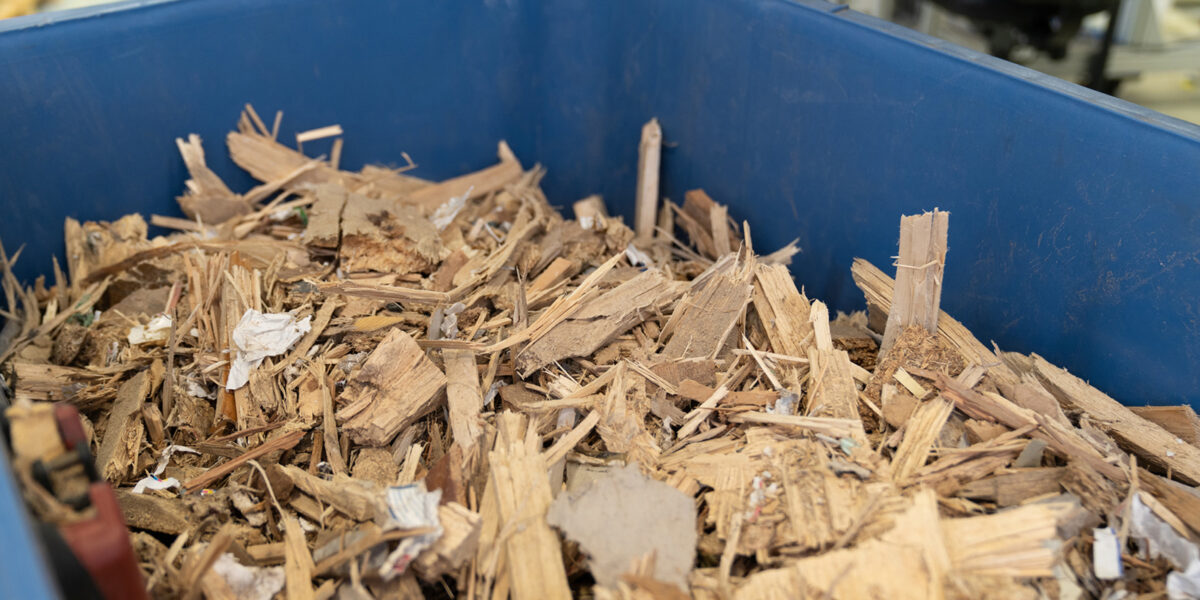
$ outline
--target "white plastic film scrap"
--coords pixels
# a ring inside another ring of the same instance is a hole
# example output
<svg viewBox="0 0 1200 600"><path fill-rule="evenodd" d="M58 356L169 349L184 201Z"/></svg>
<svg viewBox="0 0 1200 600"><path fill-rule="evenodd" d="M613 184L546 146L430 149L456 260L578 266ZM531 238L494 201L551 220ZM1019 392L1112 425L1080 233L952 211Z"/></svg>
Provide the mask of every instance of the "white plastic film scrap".
<svg viewBox="0 0 1200 600"><path fill-rule="evenodd" d="M434 544L443 534L438 515L438 507L442 493L441 490L427 491L423 482L408 485L388 487L386 499L388 505L389 521L383 529L410 529L430 527L436 528L432 532L402 539L397 547L385 559L378 573L386 581L404 573L408 566L420 553Z"/></svg>
<svg viewBox="0 0 1200 600"><path fill-rule="evenodd" d="M131 328L127 337L128 341L131 345L140 345L157 342L165 342L168 340L172 323L171 317L161 314L151 319L146 325L136 325Z"/></svg>
<svg viewBox="0 0 1200 600"><path fill-rule="evenodd" d="M1141 499L1139 494L1135 494L1129 507L1130 527L1130 537L1138 542L1140 548L1152 558L1165 557L1175 569L1167 575L1166 584L1168 596L1171 600L1178 600L1200 598L1200 548L1180 535L1167 523L1156 515Z"/></svg>
<svg viewBox="0 0 1200 600"><path fill-rule="evenodd" d="M283 354L305 334L311 330L311 316L298 321L291 313L262 313L251 308L244 315L232 333L232 340L238 351L231 364L229 376L226 385L227 390L237 390L248 383L250 372L266 358Z"/></svg>
<svg viewBox="0 0 1200 600"><path fill-rule="evenodd" d="M626 246L625 253L627 259L632 266L653 266L653 262L648 255L630 243Z"/></svg>
<svg viewBox="0 0 1200 600"><path fill-rule="evenodd" d="M452 197L444 203L438 207L430 218L431 221L439 231L444 230L454 219L465 206L475 186L471 186L462 196Z"/></svg>
<svg viewBox="0 0 1200 600"><path fill-rule="evenodd" d="M269 600L282 591L286 581L285 571L283 567L247 567L238 562L232 553L224 553L214 562L211 570L223 578L235 597L244 600Z"/></svg>
<svg viewBox="0 0 1200 600"><path fill-rule="evenodd" d="M187 446L173 444L168 446L161 452L159 461L151 474L138 481L131 493L142 494L146 489L159 490L182 487L179 481L174 477L163 480L159 476L163 473L171 458L176 452L199 454L196 450Z"/></svg>

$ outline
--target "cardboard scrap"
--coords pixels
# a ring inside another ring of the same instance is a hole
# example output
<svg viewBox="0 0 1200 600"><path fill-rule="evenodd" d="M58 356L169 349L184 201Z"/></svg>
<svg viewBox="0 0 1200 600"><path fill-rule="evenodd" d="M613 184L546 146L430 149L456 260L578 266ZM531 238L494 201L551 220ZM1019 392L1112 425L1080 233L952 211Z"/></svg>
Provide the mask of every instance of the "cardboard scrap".
<svg viewBox="0 0 1200 600"><path fill-rule="evenodd" d="M547 515L547 521L564 532L567 537L577 542L589 556L588 564L599 585L615 588L623 575L631 570L635 561L648 554L654 554L654 579L687 588L687 576L692 567L696 534L695 524L696 514L694 500L669 485L646 478L635 465L627 465L595 480L582 489L561 494L551 505Z"/></svg>

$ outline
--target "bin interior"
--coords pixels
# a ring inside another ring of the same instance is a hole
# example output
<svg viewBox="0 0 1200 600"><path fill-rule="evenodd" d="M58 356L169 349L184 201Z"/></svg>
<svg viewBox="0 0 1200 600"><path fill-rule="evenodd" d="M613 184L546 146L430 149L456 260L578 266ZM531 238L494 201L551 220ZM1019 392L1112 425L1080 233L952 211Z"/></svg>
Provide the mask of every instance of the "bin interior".
<svg viewBox="0 0 1200 600"><path fill-rule="evenodd" d="M62 254L61 218L108 219L132 211L175 215L185 173L172 140L193 132L206 139L209 162L237 190L252 184L227 158L222 140L246 101L268 116L284 109L284 140L295 131L338 122L347 132L342 164L401 163L406 150L433 179L491 163L497 139L506 139L528 165L538 160L550 169L544 188L562 206L589 193L602 193L613 210L631 215L639 126L654 115L664 126L663 193L678 200L686 189L703 188L751 225L756 247L766 252L797 237L803 250L792 269L809 294L845 311L863 306L848 272L855 255L886 266L895 252L899 215L939 207L953 213L943 306L980 336L1008 350L1038 352L1129 404L1185 403L1200 400L1200 233L1196 189L1200 128L820 1L738 0L383 2L179 0L13 20L0 25L0 206L7 208L0 235L9 249L26 244L18 272L25 278L50 271L50 254ZM311 154L329 149L309 143Z"/></svg>
<svg viewBox="0 0 1200 600"><path fill-rule="evenodd" d="M885 267L894 253L900 215L938 207L953 213L942 306L981 337L1008 349L1040 353L1129 404L1200 401L1200 233L1195 171L1200 165L1200 128L819 1L753 0L481 0L454 2L151 0L0 22L0 232L9 252L24 244L17 274L27 279L50 271L50 254L62 254L62 218L111 219L128 212L175 215L185 173L173 139L196 132L205 139L210 165L238 191L252 184L228 159L222 140L246 101L267 116L284 109L283 140L297 130L337 123L347 131L342 164L400 163L405 150L432 179L492 164L497 139L506 139L526 164L545 163L547 196L563 207L589 193L603 193L611 209L631 215L639 126L655 115L665 128L664 195L676 199L698 186L750 223L756 249L767 252L797 237L803 248L792 269L809 294L845 311L863 306L849 275L851 259L859 255ZM0 589L30 599L42 583L18 558L33 559L15 543L1 552ZM305 145L312 154L329 146Z"/></svg>
<svg viewBox="0 0 1200 600"><path fill-rule="evenodd" d="M496 140L506 139L526 165L539 160L550 169L543 188L562 207L589 193L602 193L613 210L631 216L639 126L656 116L664 127L663 194L678 201L686 189L703 188L751 226L755 248L767 252L797 237L803 249L792 270L809 295L844 311L863 307L848 268L856 255L886 268L895 252L899 215L939 207L953 213L942 306L981 337L1011 351L1038 352L1128 404L1196 403L1200 398L1200 235L1196 169L1200 164L1200 128L817 0L586 0L421 2L286 0L180 0L139 2L0 22L0 237L10 252L25 245L17 273L26 278L50 272L50 254L62 255L62 218L110 219L131 211L175 215L186 172L172 141L193 132L204 137L210 165L236 190L252 184L226 157L223 139L246 101L265 115L284 110L283 140L300 130L338 122L346 131L342 164L353 169L367 162L400 163L406 151L421 165L416 174L436 179L493 163ZM304 146L310 154L329 151L318 143Z"/></svg>

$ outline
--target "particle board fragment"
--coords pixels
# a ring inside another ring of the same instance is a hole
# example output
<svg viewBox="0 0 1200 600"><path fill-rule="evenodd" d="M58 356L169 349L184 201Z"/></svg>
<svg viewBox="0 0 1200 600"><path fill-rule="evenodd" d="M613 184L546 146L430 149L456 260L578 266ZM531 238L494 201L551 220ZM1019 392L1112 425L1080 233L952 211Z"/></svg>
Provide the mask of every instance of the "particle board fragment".
<svg viewBox="0 0 1200 600"><path fill-rule="evenodd" d="M428 358L409 334L399 329L393 329L366 360L360 370L349 379L340 399L346 404L336 413L344 434L357 443L372 446L386 445L402 429L435 408L436 403L446 384L446 377Z"/></svg>
<svg viewBox="0 0 1200 600"><path fill-rule="evenodd" d="M129 527L177 536L190 528L190 512L181 498L164 498L150 494L135 494L126 489L116 489L115 493L126 523Z"/></svg>
<svg viewBox="0 0 1200 600"><path fill-rule="evenodd" d="M398 274L419 273L431 273L446 253L435 225L416 208L386 198L376 199L354 194L348 194L341 222L341 245L339 253L342 268L349 272L369 271Z"/></svg>
<svg viewBox="0 0 1200 600"><path fill-rule="evenodd" d="M340 238L342 213L347 200L347 193L345 188L339 185L329 184L324 184L316 187L313 191L315 202L307 211L308 219L304 234L305 238L310 245L328 249L337 249Z"/></svg>

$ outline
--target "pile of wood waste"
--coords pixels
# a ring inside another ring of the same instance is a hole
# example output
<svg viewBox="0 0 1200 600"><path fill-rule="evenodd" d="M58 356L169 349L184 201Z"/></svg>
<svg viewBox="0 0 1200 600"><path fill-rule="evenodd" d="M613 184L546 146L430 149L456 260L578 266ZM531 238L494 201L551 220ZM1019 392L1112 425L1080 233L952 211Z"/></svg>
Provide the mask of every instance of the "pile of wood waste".
<svg viewBox="0 0 1200 600"><path fill-rule="evenodd" d="M503 141L494 166L436 183L394 168L339 169L343 130L333 126L302 132L292 148L248 106L226 141L230 157L262 184L239 195L208 168L199 137L177 140L190 177L178 201L187 218L149 217L172 234L148 239L148 222L137 213L109 222L65 222L66 262L30 287L19 284L3 256L6 325L0 339L0 365L11 394L8 417L15 474L34 517L54 524L77 518L80 510L28 472L65 451L52 431L55 402L78 407L97 472L115 489L149 597L231 598L780 598L1191 598L1200 592L1200 425L1188 407L1128 408L1038 355L1011 354L986 345L939 308L950 216L941 210L900 219L898 260L885 271L860 259L851 268L870 311L836 315L802 292L787 268L795 245L758 255L749 229L700 189L679 204L658 199L661 128L652 120L642 133L635 227L609 214L599 196L573 202L573 220L558 213L539 188L543 168L526 168ZM328 155L311 159L302 146L322 139Z"/></svg>

